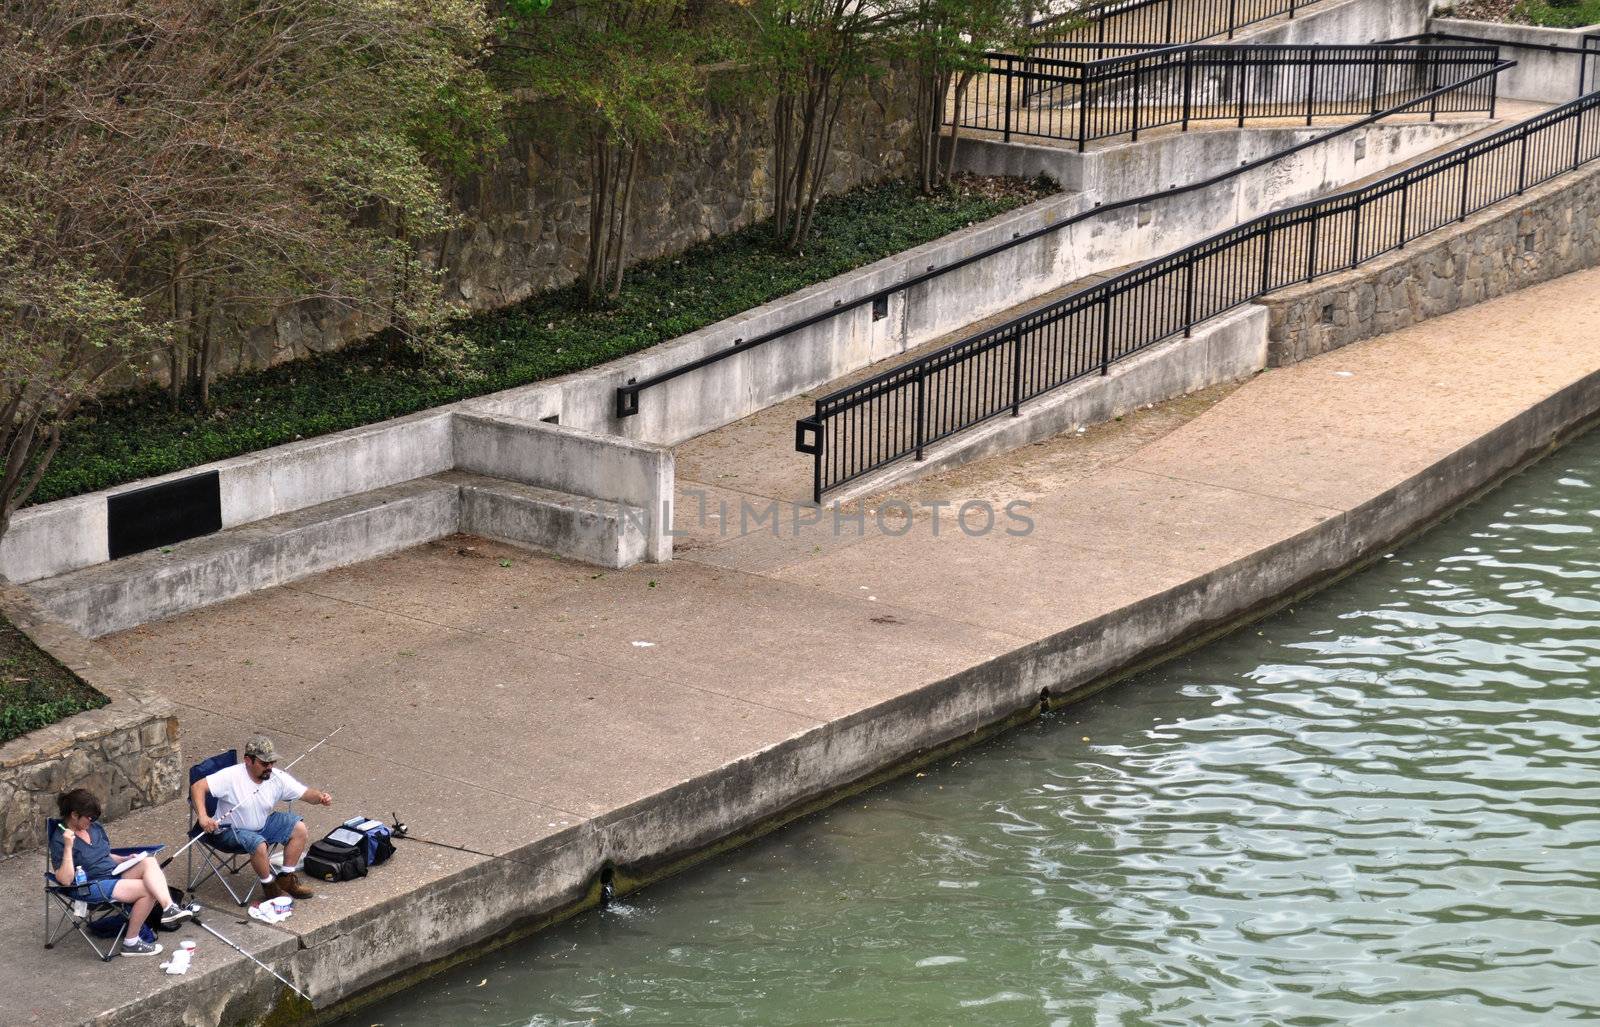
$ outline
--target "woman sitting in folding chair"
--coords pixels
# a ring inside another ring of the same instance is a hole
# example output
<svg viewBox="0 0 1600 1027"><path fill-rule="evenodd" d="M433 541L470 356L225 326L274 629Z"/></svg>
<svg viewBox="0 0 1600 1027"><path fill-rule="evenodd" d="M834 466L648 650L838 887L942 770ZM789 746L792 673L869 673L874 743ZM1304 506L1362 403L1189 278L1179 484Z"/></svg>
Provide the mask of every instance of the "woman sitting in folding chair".
<svg viewBox="0 0 1600 1027"><path fill-rule="evenodd" d="M102 811L97 797L81 787L58 795L61 831L50 838L50 864L56 881L64 887L72 887L79 867L87 877L86 896L89 902L116 902L129 905L128 922L121 952L125 955L148 955L160 953L162 946L141 941L141 930L152 910L160 908L162 925L173 925L193 917L193 913L173 902L164 874L154 858L148 856L116 873L119 861L113 857L108 836L97 821Z"/></svg>

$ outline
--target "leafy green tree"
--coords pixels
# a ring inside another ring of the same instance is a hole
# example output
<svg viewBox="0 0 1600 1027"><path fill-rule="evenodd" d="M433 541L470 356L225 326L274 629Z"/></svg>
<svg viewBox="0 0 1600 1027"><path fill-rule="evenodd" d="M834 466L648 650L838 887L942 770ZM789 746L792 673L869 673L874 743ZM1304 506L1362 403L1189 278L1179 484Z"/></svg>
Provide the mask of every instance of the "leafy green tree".
<svg viewBox="0 0 1600 1027"><path fill-rule="evenodd" d="M890 30L899 16L892 3L881 0L756 0L752 8L758 25L757 59L772 92L774 218L776 239L789 249L799 249L809 234L816 207L825 185L834 136L840 113L851 103L860 101L868 84L886 72Z"/></svg>
<svg viewBox="0 0 1600 1027"><path fill-rule="evenodd" d="M1033 4L1010 0L898 0L891 54L906 67L914 83L918 179L924 194L945 186L953 170L959 142L959 126L952 126L947 138L943 131L949 102L958 104L971 82L988 68L987 52L1025 52L1030 41L1027 27Z"/></svg>
<svg viewBox="0 0 1600 1027"><path fill-rule="evenodd" d="M496 141L498 102L479 65L492 24L474 0L0 0L0 166L6 169L0 219L0 529L29 494L55 452L60 421L113 373L148 370L158 350L165 358L175 404L186 387L203 403L218 359L238 353L245 330L311 298L323 300L330 320L364 330L391 328L396 339L438 362L459 358L464 343L439 329L451 312L441 301L437 273L418 258L415 240L452 223L439 176Z"/></svg>
<svg viewBox="0 0 1600 1027"><path fill-rule="evenodd" d="M448 355L452 339L435 331L447 316L435 274L418 260L414 240L451 224L437 169L462 163L464 151L493 144L497 101L477 65L491 26L480 7L469 0L66 0L49 4L0 0L0 43L22 72L9 78L0 114L18 167L61 171L68 186L51 203L65 211L104 211L99 257L108 273L170 324L168 362L174 404L187 387L204 404L213 368L250 326L260 325L291 304L323 299L326 322L359 331L385 327L431 355Z"/></svg>
<svg viewBox="0 0 1600 1027"><path fill-rule="evenodd" d="M0 197L0 461L0 536L4 535L16 510L28 501L60 445L60 426L106 375L165 342L165 325L152 322L143 304L101 273L77 246L62 244L67 241L37 199L50 193L50 181L19 171L10 178L6 194Z"/></svg>
<svg viewBox="0 0 1600 1027"><path fill-rule="evenodd" d="M679 0L559 0L546 12L529 9L529 0L513 6L493 66L498 80L523 105L518 113L544 133L586 153L589 172L589 233L583 287L590 302L619 295L627 263L632 200L642 158L697 137L707 129L706 66L719 41L705 32L700 4Z"/></svg>

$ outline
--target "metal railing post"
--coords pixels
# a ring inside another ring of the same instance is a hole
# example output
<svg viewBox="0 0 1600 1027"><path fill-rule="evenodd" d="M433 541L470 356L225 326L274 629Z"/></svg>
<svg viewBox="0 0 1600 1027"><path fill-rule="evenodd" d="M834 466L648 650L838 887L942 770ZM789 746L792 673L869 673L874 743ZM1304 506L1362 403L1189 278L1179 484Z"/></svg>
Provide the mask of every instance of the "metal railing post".
<svg viewBox="0 0 1600 1027"><path fill-rule="evenodd" d="M1238 126L1241 130L1245 126L1246 116L1246 66L1242 58L1236 54L1232 60L1234 86L1237 94Z"/></svg>
<svg viewBox="0 0 1600 1027"><path fill-rule="evenodd" d="M1439 99L1437 92L1439 88L1439 74L1440 64L1436 50L1432 55L1429 91L1432 95L1430 101L1430 122L1436 122L1437 118Z"/></svg>
<svg viewBox="0 0 1600 1027"><path fill-rule="evenodd" d="M1184 91L1182 121L1182 131L1188 132L1192 110L1193 88L1193 63L1194 49L1191 47L1185 50L1184 59Z"/></svg>
<svg viewBox="0 0 1600 1027"><path fill-rule="evenodd" d="M1524 129L1521 140L1517 191L1519 195L1525 192L1529 144L1529 133Z"/></svg>
<svg viewBox="0 0 1600 1027"><path fill-rule="evenodd" d="M1013 86L1015 65L1012 57L1006 59L1005 96L1003 141L1007 143L1011 142L1012 122Z"/></svg>
<svg viewBox="0 0 1600 1027"><path fill-rule="evenodd" d="M924 453L926 434L926 409L927 405L926 396L927 365L923 363L918 365L917 378L917 403L914 440L915 444L915 459L921 462L924 458Z"/></svg>
<svg viewBox="0 0 1600 1027"><path fill-rule="evenodd" d="M1471 157L1462 162L1462 174L1459 221L1464 222L1468 215L1470 176L1472 165Z"/></svg>
<svg viewBox="0 0 1600 1027"><path fill-rule="evenodd" d="M1134 66L1132 119L1132 128L1131 141L1135 142L1138 140L1139 126L1141 118L1141 109L1143 70L1143 65L1136 62Z"/></svg>
<svg viewBox="0 0 1600 1027"><path fill-rule="evenodd" d="M1194 312L1196 296L1195 288L1196 266L1195 254L1191 248L1187 259L1186 274L1184 324L1184 338L1191 338L1195 319Z"/></svg>
<svg viewBox="0 0 1600 1027"><path fill-rule="evenodd" d="M814 418L818 424L816 436L816 446L814 454L813 473L813 503L821 504L823 492L823 484L822 480L825 445L824 441L825 437L821 419L814 413Z"/></svg>
<svg viewBox="0 0 1600 1027"><path fill-rule="evenodd" d="M1109 293L1102 303L1101 332L1101 376L1109 375L1110 351L1110 306L1111 296Z"/></svg>
<svg viewBox="0 0 1600 1027"><path fill-rule="evenodd" d="M1581 161L1584 115L1588 112L1584 110L1579 110L1574 117L1575 123L1573 166L1574 170L1581 165Z"/></svg>
<svg viewBox="0 0 1600 1027"><path fill-rule="evenodd" d="M1237 16L1237 6L1238 0L1229 0L1227 36L1229 40L1233 39L1235 35Z"/></svg>
<svg viewBox="0 0 1600 1027"><path fill-rule="evenodd" d="M1307 270L1305 281L1309 283L1314 279L1316 271L1319 230L1322 218L1314 215L1311 219L1308 234Z"/></svg>
<svg viewBox="0 0 1600 1027"><path fill-rule="evenodd" d="M1358 200L1354 206L1353 215L1352 243L1351 250L1351 268L1356 267L1360 262L1360 249L1362 218L1365 204Z"/></svg>
<svg viewBox="0 0 1600 1027"><path fill-rule="evenodd" d="M1091 77L1086 68L1080 68L1079 122L1078 143L1079 152L1085 152L1088 135L1088 117Z"/></svg>
<svg viewBox="0 0 1600 1027"><path fill-rule="evenodd" d="M1272 244L1274 236L1274 225L1268 220L1263 230L1262 264L1261 271L1261 285L1258 295L1269 291L1271 282L1271 266Z"/></svg>
<svg viewBox="0 0 1600 1027"><path fill-rule="evenodd" d="M1315 88L1318 63L1316 51L1312 51L1311 56L1307 69L1308 82L1306 104L1306 124L1309 128L1313 123L1313 119L1315 107Z"/></svg>
<svg viewBox="0 0 1600 1027"><path fill-rule="evenodd" d="M1289 19L1294 19L1296 12L1296 0L1290 0L1289 13Z"/></svg>
<svg viewBox="0 0 1600 1027"><path fill-rule="evenodd" d="M1403 249L1407 241L1407 227L1410 189L1411 181L1407 180L1401 190L1401 205L1399 217L1399 234L1398 249Z"/></svg>
<svg viewBox="0 0 1600 1027"><path fill-rule="evenodd" d="M1020 326L1013 334L1012 339L1013 358L1012 363L1012 417L1020 416L1020 407L1022 400L1022 360L1023 338Z"/></svg>

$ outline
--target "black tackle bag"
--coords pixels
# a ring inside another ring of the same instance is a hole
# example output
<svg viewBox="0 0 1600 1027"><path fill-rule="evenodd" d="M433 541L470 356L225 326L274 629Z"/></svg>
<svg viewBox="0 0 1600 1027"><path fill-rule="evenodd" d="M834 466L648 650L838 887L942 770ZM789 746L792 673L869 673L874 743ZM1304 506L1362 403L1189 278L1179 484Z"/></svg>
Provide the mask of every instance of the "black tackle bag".
<svg viewBox="0 0 1600 1027"><path fill-rule="evenodd" d="M368 867L366 838L361 832L342 826L311 845L304 861L303 870L308 876L324 881L345 881L367 876Z"/></svg>

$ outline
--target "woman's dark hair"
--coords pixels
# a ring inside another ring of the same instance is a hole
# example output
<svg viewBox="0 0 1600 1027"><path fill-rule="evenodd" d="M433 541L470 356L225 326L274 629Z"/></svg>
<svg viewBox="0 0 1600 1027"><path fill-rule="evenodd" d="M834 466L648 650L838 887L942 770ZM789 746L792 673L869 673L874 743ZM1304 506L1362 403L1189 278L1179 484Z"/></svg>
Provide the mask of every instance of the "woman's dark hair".
<svg viewBox="0 0 1600 1027"><path fill-rule="evenodd" d="M86 816L96 820L100 818L102 811L101 805L97 797L87 789L77 788L58 794L58 809L62 820L75 813L81 816Z"/></svg>

